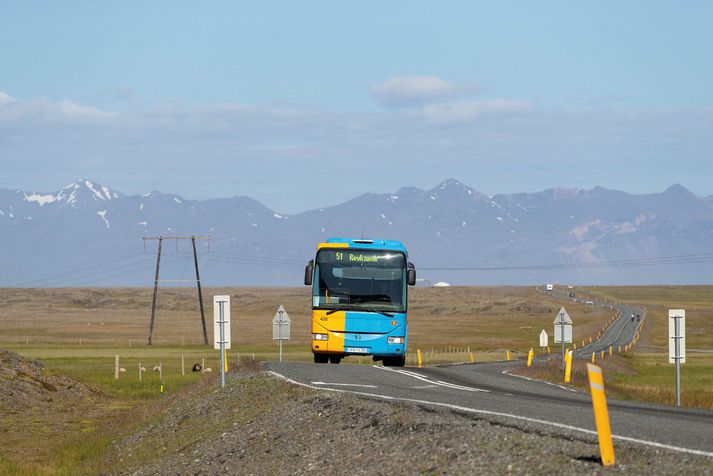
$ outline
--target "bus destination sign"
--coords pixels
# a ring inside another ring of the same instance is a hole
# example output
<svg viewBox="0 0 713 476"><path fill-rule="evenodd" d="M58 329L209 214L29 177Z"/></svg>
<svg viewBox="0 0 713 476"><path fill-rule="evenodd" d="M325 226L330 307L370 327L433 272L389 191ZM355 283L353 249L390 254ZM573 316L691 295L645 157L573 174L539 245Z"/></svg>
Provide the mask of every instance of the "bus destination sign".
<svg viewBox="0 0 713 476"><path fill-rule="evenodd" d="M357 263L376 263L385 256L371 253L363 253L345 252L339 251L334 253L334 257L335 261L343 261Z"/></svg>

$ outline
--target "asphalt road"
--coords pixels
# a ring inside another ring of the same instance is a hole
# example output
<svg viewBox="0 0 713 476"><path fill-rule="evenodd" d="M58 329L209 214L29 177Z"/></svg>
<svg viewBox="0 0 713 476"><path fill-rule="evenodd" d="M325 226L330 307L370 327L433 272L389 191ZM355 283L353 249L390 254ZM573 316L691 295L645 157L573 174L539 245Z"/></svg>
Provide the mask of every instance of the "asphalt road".
<svg viewBox="0 0 713 476"><path fill-rule="evenodd" d="M326 390L354 393L373 398L408 401L428 405L446 407L457 411L476 414L484 418L507 422L520 427L545 426L550 430L570 436L574 433L596 434L591 400L589 395L549 383L511 375L506 372L521 363L512 361L506 362L446 366L419 369L353 365L289 363L269 363L267 368L277 375L299 384ZM608 404L614 441L626 441L680 452L697 454L713 458L713 411L672 407L610 400Z"/></svg>
<svg viewBox="0 0 713 476"><path fill-rule="evenodd" d="M582 357L590 357L593 352L596 354L602 351L608 352L610 345L616 352L619 346L623 349L626 345L630 344L635 337L637 331L644 321L645 317L645 309L634 305L609 302L596 298L579 296L569 297L569 290L563 290L546 291L542 286L536 289L542 293L562 300L566 308L566 301L572 302L587 303L593 306L605 307L617 311L619 317L605 330L598 340L595 340L591 343L585 342L585 347L579 347L575 352ZM572 324L576 326L576 321Z"/></svg>
<svg viewBox="0 0 713 476"><path fill-rule="evenodd" d="M516 361L445 366L418 369L373 366L288 363L270 363L267 368L277 375L298 384L326 390L354 393L373 398L416 402L421 404L445 407L495 420L505 420L517 426L543 425L554 431L569 436L573 433L596 435L591 399L589 394L546 382L509 374L508 370L522 364ZM667 449L679 452L697 454L713 458L713 411L610 400L608 404L612 431L615 440ZM636 306L607 302L587 297L569 297L567 292L537 290L564 300L586 302L618 311L619 318L608 327L598 340L577 349L578 355L584 357L603 350L608 351L610 345L616 348L631 343L645 316L644 309ZM643 317L640 321L636 319L637 314Z"/></svg>

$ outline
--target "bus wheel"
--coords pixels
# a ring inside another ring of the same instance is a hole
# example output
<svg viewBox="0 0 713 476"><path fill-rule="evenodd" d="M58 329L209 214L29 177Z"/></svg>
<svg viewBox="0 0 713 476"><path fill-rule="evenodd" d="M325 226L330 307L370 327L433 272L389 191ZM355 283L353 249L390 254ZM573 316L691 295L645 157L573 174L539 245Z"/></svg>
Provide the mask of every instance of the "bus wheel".
<svg viewBox="0 0 713 476"><path fill-rule="evenodd" d="M335 364L339 364L341 361L341 357L337 356L330 356L329 359L330 363Z"/></svg>
<svg viewBox="0 0 713 476"><path fill-rule="evenodd" d="M405 365L405 356L399 356L397 357L385 357L383 360L383 365L385 366L400 367L404 367Z"/></svg>
<svg viewBox="0 0 713 476"><path fill-rule="evenodd" d="M327 355L319 354L314 354L314 363L320 364L321 363L327 363L329 358Z"/></svg>

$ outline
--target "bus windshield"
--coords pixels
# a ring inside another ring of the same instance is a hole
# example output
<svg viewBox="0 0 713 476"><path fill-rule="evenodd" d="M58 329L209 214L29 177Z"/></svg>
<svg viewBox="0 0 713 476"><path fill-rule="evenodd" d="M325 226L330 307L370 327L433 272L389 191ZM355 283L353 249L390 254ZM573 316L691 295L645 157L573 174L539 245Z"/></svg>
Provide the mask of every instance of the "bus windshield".
<svg viewBox="0 0 713 476"><path fill-rule="evenodd" d="M406 259L403 253L395 251L371 250L359 250L344 248L327 248L319 251L316 260L315 281L313 287L313 308L340 310L402 312L406 311Z"/></svg>

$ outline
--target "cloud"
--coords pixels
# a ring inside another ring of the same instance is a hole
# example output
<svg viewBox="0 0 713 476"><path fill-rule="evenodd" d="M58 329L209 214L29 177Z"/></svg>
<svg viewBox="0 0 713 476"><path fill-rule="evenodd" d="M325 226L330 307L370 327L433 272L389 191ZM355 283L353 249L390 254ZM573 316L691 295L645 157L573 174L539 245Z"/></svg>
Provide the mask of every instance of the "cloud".
<svg viewBox="0 0 713 476"><path fill-rule="evenodd" d="M94 107L80 104L69 100L53 101L44 98L25 100L15 98L4 92L0 91L0 121L9 121L14 122L18 121L31 120L41 121L52 120L58 121L67 120L81 120L99 118L109 118L118 115L111 112L103 111Z"/></svg>
<svg viewBox="0 0 713 476"><path fill-rule="evenodd" d="M156 189L180 193L191 198L248 195L281 212L292 213L349 199L365 191L391 192L406 184L430 188L436 180L452 176L487 193L511 192L561 186L589 187L597 184L634 191L659 190L678 180L698 193L709 194L713 175L709 157L713 146L713 109L666 111L621 109L548 108L519 100L497 99L425 105L421 108L397 108L378 111L344 111L228 103L198 104L173 103L150 104L108 116L106 112L87 105L42 99L14 100L6 93L0 93L0 188L53 191L57 185L87 175L127 193L141 193Z"/></svg>
<svg viewBox="0 0 713 476"><path fill-rule="evenodd" d="M499 115L525 113L534 110L534 106L529 101L500 99L491 99L493 100L474 101L426 106L423 111L424 116L427 122L433 124L449 124L470 122L487 115Z"/></svg>
<svg viewBox="0 0 713 476"><path fill-rule="evenodd" d="M17 99L4 92L0 91L0 106L2 106L13 103L17 101Z"/></svg>
<svg viewBox="0 0 713 476"><path fill-rule="evenodd" d="M455 82L446 80L437 76L397 76L369 86L370 94L382 105L388 107L399 107L419 105L453 98L463 93L463 89Z"/></svg>

